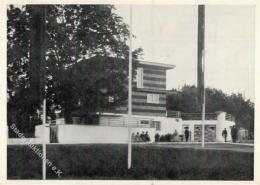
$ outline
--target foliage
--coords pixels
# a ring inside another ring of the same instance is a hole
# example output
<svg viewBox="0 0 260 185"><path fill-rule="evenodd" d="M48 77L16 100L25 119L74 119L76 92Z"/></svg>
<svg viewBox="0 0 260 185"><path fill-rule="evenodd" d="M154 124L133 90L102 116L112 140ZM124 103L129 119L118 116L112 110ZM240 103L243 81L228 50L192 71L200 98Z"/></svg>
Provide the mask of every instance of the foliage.
<svg viewBox="0 0 260 185"><path fill-rule="evenodd" d="M127 42L130 36L127 25L123 22L122 18L115 14L113 10L115 6L109 5L48 5L44 6L32 5L17 7L9 5L7 14L8 18L7 23L7 46L8 44L7 56L8 116L11 119L17 119L11 114L11 109L17 116L24 115L25 117L36 116L41 107L44 96L47 98L47 107L48 115L52 114L55 106L61 108L67 119L70 119L72 111L77 108L79 100L84 102L82 109L92 112L103 109L107 101L101 94L102 89L111 89L111 84L117 85L121 82L127 80L127 73L120 70L111 70L108 74L103 66L109 65L104 62L99 66L89 65L84 68L87 72L84 77L82 75L84 71L75 76L70 76L71 72L69 68L80 63L84 63L93 56L112 57L116 60L123 59L127 64L129 49ZM115 104L125 99L125 93L118 94L118 91L107 91L115 96ZM142 53L142 49L138 47L133 53L133 58L137 58ZM105 85L99 82L104 79L107 79ZM45 88L47 94L42 93ZM18 126L23 123L17 122ZM94 101L98 99L98 103Z"/></svg>
<svg viewBox="0 0 260 185"><path fill-rule="evenodd" d="M213 88L206 88L206 113L213 113L217 111L224 111L228 113L234 115L236 124L239 127L244 127L252 131L254 130L254 103L249 100L245 100L241 94L234 94L228 95L224 93L220 90ZM174 110L183 112L188 113L197 113L201 112L199 104L197 100L197 88L194 86L190 86L186 85L179 91L172 89L173 93L169 94L167 97L167 110Z"/></svg>
<svg viewBox="0 0 260 185"><path fill-rule="evenodd" d="M36 15L33 19L27 12L24 6L22 9L16 8L10 4L7 14L8 18L7 23L7 87L8 100L7 107L8 112L7 114L8 124L16 123L17 127L24 132L31 132L34 128L35 125L40 123L39 117L37 115L37 111L40 107L40 99L41 94L39 93L40 89L40 73L39 69L40 63L36 61L40 54L32 52L39 50L37 42L39 41L39 37L35 37L35 33L39 31L39 27L38 27L33 23L37 22L42 23Z"/></svg>
<svg viewBox="0 0 260 185"><path fill-rule="evenodd" d="M215 150L184 148L164 147L152 146L148 145L146 146L134 145L132 149L132 168L127 171L127 145L97 145L93 144L85 145L47 145L47 158L55 164L62 171L61 180L72 179L113 180L156 180L154 179L163 180L253 180L254 168L254 153L223 150ZM28 152L24 152L23 148L28 146L17 146L13 145L8 147L8 164L7 168L8 174L8 179L32 178L36 176L41 178L41 171L42 167L40 158L32 158L30 165L28 167ZM47 168L47 179L60 179L48 166Z"/></svg>

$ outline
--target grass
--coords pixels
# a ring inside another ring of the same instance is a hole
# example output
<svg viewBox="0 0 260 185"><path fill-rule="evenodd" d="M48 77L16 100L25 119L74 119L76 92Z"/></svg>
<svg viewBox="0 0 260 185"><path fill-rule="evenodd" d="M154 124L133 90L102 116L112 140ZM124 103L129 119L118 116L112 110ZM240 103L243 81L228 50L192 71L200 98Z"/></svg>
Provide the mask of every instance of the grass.
<svg viewBox="0 0 260 185"><path fill-rule="evenodd" d="M254 154L247 152L240 152L224 150L203 150L188 148L157 147L147 145L137 146L133 146L132 155L132 166L131 170L127 170L127 145L106 145L98 144L94 145L47 145L47 158L55 164L62 171L61 178L60 178L49 168L47 168L47 179L98 179L101 180L105 179L116 180L124 179L161 180L253 180L253 162ZM32 151L28 151L27 146L8 146L8 179L21 179L32 178L36 179L41 178L41 160L34 155Z"/></svg>
<svg viewBox="0 0 260 185"><path fill-rule="evenodd" d="M38 156L26 145L12 145L7 147L7 178L10 179L41 179L42 177L42 162ZM41 150L42 147L39 145L36 146Z"/></svg>

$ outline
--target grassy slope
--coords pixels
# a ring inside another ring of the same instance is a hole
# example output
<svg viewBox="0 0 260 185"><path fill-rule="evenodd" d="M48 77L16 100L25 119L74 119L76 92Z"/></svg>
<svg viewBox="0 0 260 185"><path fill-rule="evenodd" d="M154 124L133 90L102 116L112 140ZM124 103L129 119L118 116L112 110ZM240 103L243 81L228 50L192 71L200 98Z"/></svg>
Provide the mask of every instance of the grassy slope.
<svg viewBox="0 0 260 185"><path fill-rule="evenodd" d="M217 180L253 180L253 153L236 152L232 151L208 150L199 150L187 148L164 148L149 146L133 146L133 162L131 170L127 170L127 145L49 145L47 148L47 157L53 164L63 171L62 179L164 179L185 180L183 179L194 180L198 179ZM32 152L27 152L20 146L8 146L8 178L13 179L21 177L25 178L26 176L37 177L41 174L41 163L39 159L35 158L33 154L27 154ZM47 178L60 179L48 167ZM35 163L27 164L28 158L29 157L35 161ZM31 166L29 169L21 166ZM16 163L10 162L16 159ZM30 173L35 175L29 175ZM20 170L25 169L25 171Z"/></svg>

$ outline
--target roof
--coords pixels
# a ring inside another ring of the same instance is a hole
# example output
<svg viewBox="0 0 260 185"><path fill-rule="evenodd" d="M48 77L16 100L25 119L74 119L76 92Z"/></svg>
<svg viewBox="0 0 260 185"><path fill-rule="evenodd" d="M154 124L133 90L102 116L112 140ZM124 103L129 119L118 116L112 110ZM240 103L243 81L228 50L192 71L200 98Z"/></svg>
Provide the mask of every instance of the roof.
<svg viewBox="0 0 260 185"><path fill-rule="evenodd" d="M176 66L174 65L161 63L153 62L144 61L136 59L132 59L139 62L139 64L143 65L152 66L158 67L161 68L168 70L170 69L174 69ZM107 57L97 56L93 56L95 57L91 57L85 60L90 61L92 61L96 59L97 58L108 58L113 59L113 57ZM118 58L118 59L124 61L122 60L126 60L122 58ZM80 63L79 61L78 65Z"/></svg>
<svg viewBox="0 0 260 185"><path fill-rule="evenodd" d="M151 62L138 60L140 64L145 65L155 66L167 69L173 69L177 66L174 65L161 63Z"/></svg>

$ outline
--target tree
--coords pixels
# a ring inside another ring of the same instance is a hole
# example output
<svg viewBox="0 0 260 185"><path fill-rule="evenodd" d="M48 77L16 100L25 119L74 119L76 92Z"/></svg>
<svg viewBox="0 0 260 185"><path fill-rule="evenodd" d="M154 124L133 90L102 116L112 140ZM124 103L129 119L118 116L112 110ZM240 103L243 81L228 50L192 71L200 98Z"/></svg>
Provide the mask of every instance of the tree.
<svg viewBox="0 0 260 185"><path fill-rule="evenodd" d="M103 83L100 81L108 82L115 84L120 85L122 81L126 82L127 74L122 69L121 71L111 70L112 74L104 71L108 71L103 67L106 65L111 68L111 65L98 61L94 62L94 65L84 65L89 59L95 56L113 57L115 61L124 58L126 64L128 57L129 48L126 42L129 36L128 26L122 20L122 18L113 13L113 6L109 5L67 5L63 6L48 6L49 21L47 24L49 46L47 60L49 81L48 79L48 97L54 97L49 99L52 103L62 107L67 120L70 121L72 110L79 108L78 102L81 101L81 108L88 112L102 111L107 100L101 91L104 89L110 89L109 83ZM83 63L84 69L88 74L78 68L72 79L68 66L78 65L78 63ZM113 96L121 95L120 98L114 98L119 101L126 98L125 94L120 91L113 91ZM139 48L132 53L135 59L143 50ZM108 63L118 66L121 64L107 60Z"/></svg>
<svg viewBox="0 0 260 185"><path fill-rule="evenodd" d="M212 113L216 111L224 111L234 116L235 118L235 122L238 127L244 127L250 130L250 131L254 131L254 104L249 100L245 100L241 94L234 94L228 95L224 93L220 90L213 88L206 88L206 113ZM197 88L194 86L190 86L186 85L179 91L174 89L171 91L175 92L170 94L167 97L167 110L171 110L180 111L186 113L200 113L200 107L197 100L197 93L196 95Z"/></svg>
<svg viewBox="0 0 260 185"><path fill-rule="evenodd" d="M73 77L69 76L71 73L71 68L79 63L85 63L90 58L95 56L112 57L116 59L125 59L125 64L127 61L129 50L127 43L129 36L128 26L123 22L122 18L115 14L113 10L115 6L109 5L45 5L44 9L46 13L45 22L45 27L46 31L44 36L45 42L45 66L39 66L39 62L34 65L30 62L37 49L33 47L33 39L32 35L35 17L34 10L40 7L37 5L27 5L20 8L11 5L8 9L8 80L8 112L12 110L16 112L29 104L33 106L31 112L25 111L25 115L29 117L36 114L40 104L35 102L37 95L28 89L32 83L36 86L43 82L46 83L47 91L47 109L49 113L53 110L50 107L59 105L70 120L72 110L76 108L79 100L84 101L84 96L88 95L88 100L97 100L98 97L101 105L108 101L102 96L96 97L101 94L101 89L109 89L109 87L96 88L101 86L95 71L97 66L93 65L88 65L88 73L85 74L84 89L76 85L83 79L78 75ZM103 71L104 78L109 80L113 76L113 83L117 84L121 81L126 81L128 75L123 70L119 71L115 70L110 73L106 73L101 65L99 72ZM122 97L114 99L122 101L124 98L124 93L114 91L114 96ZM140 48L133 52L133 57L136 58L143 52ZM88 107L93 113L100 107L96 106L90 106ZM45 79L40 79L39 74L45 70ZM104 62L99 64L105 66L107 64ZM76 97L75 92L81 92ZM98 79L93 80L94 76ZM85 106L88 106L85 100ZM105 77L109 74L109 78ZM117 63L112 64L117 65Z"/></svg>
<svg viewBox="0 0 260 185"><path fill-rule="evenodd" d="M42 79L40 70L41 66L43 34L44 32L41 25L44 24L43 10L42 6L37 6L37 8L31 9L31 17L25 10L25 8L21 9L11 6L8 10L8 23L7 21L8 29L8 49L7 54L8 60L7 77L8 87L7 91L9 99L7 107L8 109L8 124L16 123L18 128L25 132L31 132L34 128L35 124L39 123L39 119L36 119L36 111L39 109L41 100L41 83Z"/></svg>

